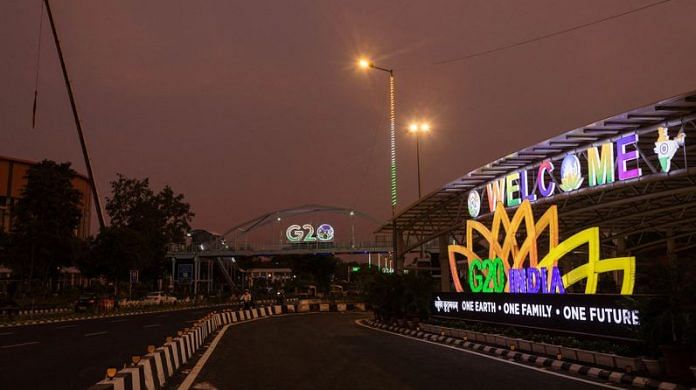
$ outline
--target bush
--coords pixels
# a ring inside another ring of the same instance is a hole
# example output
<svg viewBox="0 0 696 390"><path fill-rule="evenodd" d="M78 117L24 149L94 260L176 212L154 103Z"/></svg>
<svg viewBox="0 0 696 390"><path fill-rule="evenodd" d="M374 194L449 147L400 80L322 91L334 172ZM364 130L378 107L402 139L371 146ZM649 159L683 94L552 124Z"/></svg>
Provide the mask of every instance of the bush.
<svg viewBox="0 0 696 390"><path fill-rule="evenodd" d="M432 282L430 278L413 274L386 274L373 270L368 272L361 280L362 288L366 295L367 302L372 306L377 318L388 320L399 318L413 318L426 319L429 315L429 302L432 292Z"/></svg>

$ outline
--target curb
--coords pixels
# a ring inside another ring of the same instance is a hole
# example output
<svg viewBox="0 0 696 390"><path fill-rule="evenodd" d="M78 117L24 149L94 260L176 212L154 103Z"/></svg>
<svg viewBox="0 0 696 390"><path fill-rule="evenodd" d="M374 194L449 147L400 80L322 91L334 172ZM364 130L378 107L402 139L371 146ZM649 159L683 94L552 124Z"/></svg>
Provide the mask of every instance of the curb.
<svg viewBox="0 0 696 390"><path fill-rule="evenodd" d="M374 328L411 337L453 346L457 348L470 350L524 363L559 371L565 371L575 374L605 380L615 384L626 385L641 388L664 390L688 390L689 387L669 382L655 380L647 377L636 376L622 372L603 369L599 368L526 353L518 352L508 349L481 344L464 339L447 336L385 324L374 320L361 320L362 323Z"/></svg>
<svg viewBox="0 0 696 390"><path fill-rule="evenodd" d="M113 373L111 378L107 378L90 387L89 390L159 389L163 388L185 363L195 359L198 352L206 347L206 339L224 326L233 323L271 317L273 313L272 307L265 306L248 310L227 310L220 312L212 312L196 322L192 328L186 328L182 331L177 332L177 337L169 337L163 345L157 348L149 346L147 355L137 357L131 364L124 364L124 368Z"/></svg>
<svg viewBox="0 0 696 390"><path fill-rule="evenodd" d="M239 302L230 302L226 303L222 303L198 306L180 307L175 307L165 310L160 310L138 311L123 313L112 313L96 315L92 315L81 317L74 317L51 319L24 320L8 323L4 323L0 324L0 328L11 327L36 325L58 323L83 320L124 317L138 315L173 312L187 310L203 309L230 306L239 305ZM260 300L256 303L263 304L270 304L276 301L270 299L268 300Z"/></svg>
<svg viewBox="0 0 696 390"><path fill-rule="evenodd" d="M251 321L284 314L290 314L300 312L295 304L284 305L262 306L257 308L233 310L229 309L218 312L213 311L193 324L192 328L186 328L182 331L177 332L177 337L168 337L165 343L158 348L149 345L147 354L142 356L134 355L135 359L129 364L125 364L121 370L110 369L106 372L113 370L112 376L102 380L87 389L92 390L161 389L175 376L185 363L194 360L200 351L208 348L207 339L227 325L239 322ZM352 307L355 311L364 311L365 304L331 304L328 308L336 310L312 310L312 312L323 312L328 311L343 312Z"/></svg>

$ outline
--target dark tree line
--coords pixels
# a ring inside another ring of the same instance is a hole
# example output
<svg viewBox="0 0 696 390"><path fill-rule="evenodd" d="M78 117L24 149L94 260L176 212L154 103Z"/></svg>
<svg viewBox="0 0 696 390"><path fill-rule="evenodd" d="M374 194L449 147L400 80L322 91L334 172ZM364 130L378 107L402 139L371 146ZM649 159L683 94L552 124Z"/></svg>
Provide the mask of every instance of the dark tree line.
<svg viewBox="0 0 696 390"><path fill-rule="evenodd" d="M166 267L165 256L168 244L183 242L191 220L194 215L182 194L177 194L167 185L159 193L152 190L148 179L131 179L119 174L117 179L111 183L111 195L107 197L106 210L111 219L111 225L85 241L76 236L81 217L81 193L71 185L76 173L68 163L61 163L45 160L28 168L26 177L27 181L20 198L13 207L11 232L0 231L0 263L7 265L13 270L14 278L22 280L31 287L32 283L44 285L59 274L61 267L77 265L85 276L102 277L114 282L127 280L129 270L137 269L144 281L161 278Z"/></svg>

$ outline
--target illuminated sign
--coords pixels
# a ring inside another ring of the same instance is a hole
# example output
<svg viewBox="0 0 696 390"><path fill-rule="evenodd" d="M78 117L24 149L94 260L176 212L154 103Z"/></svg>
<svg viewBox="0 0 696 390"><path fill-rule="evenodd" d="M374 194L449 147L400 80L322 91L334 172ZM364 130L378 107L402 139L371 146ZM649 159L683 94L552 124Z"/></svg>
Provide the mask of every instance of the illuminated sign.
<svg viewBox="0 0 696 390"><path fill-rule="evenodd" d="M573 154L567 154L564 159L561 166L561 184L558 186L565 192L569 192L578 189L582 184L583 180L581 169L580 162L577 156Z"/></svg>
<svg viewBox="0 0 696 390"><path fill-rule="evenodd" d="M466 245L449 245L448 252L451 272L456 292L465 292L461 282L455 254L459 253L465 257L468 266L469 286L472 292L550 293L555 294L562 294L570 287L584 280L584 294L593 294L597 292L599 274L607 272L621 271L622 279L620 294L629 295L633 293L635 277L635 257L600 258L600 241L599 228L595 227L584 229L559 243L559 235L558 211L555 205L548 208L541 218L535 220L529 200L524 200L511 219L500 201L494 213L491 230L477 220L467 220L466 229ZM568 271L561 276L560 269L570 264L563 257L579 248L587 253L587 262ZM474 242L480 243L485 240L488 251L486 256L481 256L475 252ZM548 243L548 253L540 255L538 242L543 237Z"/></svg>
<svg viewBox="0 0 696 390"><path fill-rule="evenodd" d="M539 219L535 220L529 200L524 200L510 219L501 201L496 208L490 230L479 221L469 219L466 225L466 245L449 245L448 250L450 267L456 293L440 292L431 300L431 311L434 316L454 318L516 326L523 326L565 332L599 335L603 337L635 338L639 320L639 313L625 296L633 293L635 277L635 257L601 258L599 228L594 227L583 230L560 242L558 215L556 205L549 207ZM622 276L620 295L596 294L600 273L619 271ZM577 266L577 256L570 261L564 257L572 252L588 254L586 263ZM584 281L584 294L570 294L567 290ZM458 267L465 264L467 288L463 285ZM549 248L544 255L539 240L544 240L543 248ZM486 248L482 254L476 253L476 248ZM457 261L456 254L464 255L464 260Z"/></svg>
<svg viewBox="0 0 696 390"><path fill-rule="evenodd" d="M332 241L334 237L334 228L328 224L320 224L316 230L316 236L314 227L310 224L305 224L303 225L291 225L286 230L286 238L291 242L314 242L319 241L323 242Z"/></svg>
<svg viewBox="0 0 696 390"><path fill-rule="evenodd" d="M431 299L431 312L433 316L493 323L514 326L520 326L565 332L597 335L603 337L633 339L640 324L640 314L627 298L615 295L533 294L488 294L439 292Z"/></svg>
<svg viewBox="0 0 696 390"><path fill-rule="evenodd" d="M565 291L560 273L558 267L546 268L527 267L518 269L510 268L506 270L503 261L499 258L482 260L478 259L472 259L469 263L468 278L469 286L472 292L503 292L509 279L509 292L514 293L541 293L564 294Z"/></svg>
<svg viewBox="0 0 696 390"><path fill-rule="evenodd" d="M638 149L639 136L632 132L612 141L592 146L580 152L569 153L564 156L560 166L560 182L551 175L557 168L550 159L544 160L532 171L525 169L512 172L486 184L484 191L473 190L469 193L468 200L469 215L476 219L481 213L481 198L486 195L488 203L488 212L493 213L499 203L507 207L517 207L525 201L534 202L540 199L552 197L560 191L565 193L579 190L583 186L594 187L642 177L643 173L639 163L641 156ZM682 131L673 139L669 138L668 129L661 126L658 130L659 135L654 150L658 157L662 172L669 173L671 161L677 150L685 144L685 135ZM582 164L579 156L584 156L586 164Z"/></svg>
<svg viewBox="0 0 696 390"><path fill-rule="evenodd" d="M681 131L673 140L669 140L668 129L664 127L658 127L658 138L655 144L654 152L658 155L658 160L660 164L662 172L670 172L671 161L678 148L684 145L686 135Z"/></svg>
<svg viewBox="0 0 696 390"><path fill-rule="evenodd" d="M468 196L468 210L470 215L475 218L479 215L480 209L480 204L481 202L479 194L477 191L471 191Z"/></svg>

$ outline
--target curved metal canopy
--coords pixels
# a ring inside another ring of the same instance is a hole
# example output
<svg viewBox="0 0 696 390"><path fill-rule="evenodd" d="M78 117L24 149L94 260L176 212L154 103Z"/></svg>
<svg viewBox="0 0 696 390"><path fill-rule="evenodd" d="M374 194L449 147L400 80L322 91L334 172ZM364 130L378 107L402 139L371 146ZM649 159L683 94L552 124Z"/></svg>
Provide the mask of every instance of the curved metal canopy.
<svg viewBox="0 0 696 390"><path fill-rule="evenodd" d="M405 245L400 252L405 252L444 234L457 238L470 217L467 207L467 197L473 189L481 195L482 213L474 219L485 221L493 217L490 212L483 212L488 183L504 178L512 172L537 169L542 162L549 160L558 168L565 155L572 154L587 159L586 149L614 141L626 135L636 134L639 139L636 145L643 174L638 178L584 188L569 192L557 191L556 195L538 200L532 204L535 211L545 210L551 202L558 206L559 218L564 235L591 226L600 226L604 233L603 240L605 244L620 236L626 239L627 250L631 252L645 251L665 243L668 239L677 241L676 251L696 248L696 134L696 90L605 119L573 130L513 153L472 171L424 197L395 216L395 228L402 234ZM658 127L667 127L671 136L681 131L686 135L686 143L673 158L671 170L667 173L661 172L657 155L654 151ZM559 168L549 174L556 185L561 182ZM384 224L379 231L391 231L392 224ZM535 183L535 178L530 178L530 185Z"/></svg>

